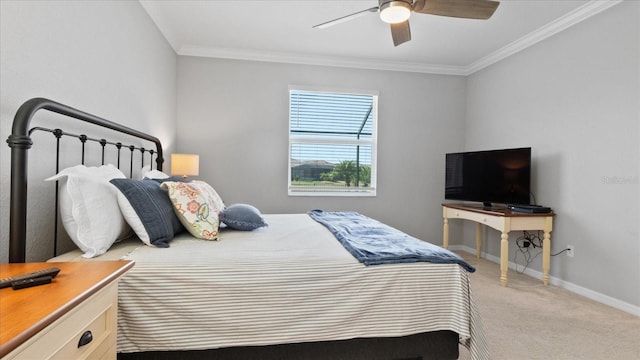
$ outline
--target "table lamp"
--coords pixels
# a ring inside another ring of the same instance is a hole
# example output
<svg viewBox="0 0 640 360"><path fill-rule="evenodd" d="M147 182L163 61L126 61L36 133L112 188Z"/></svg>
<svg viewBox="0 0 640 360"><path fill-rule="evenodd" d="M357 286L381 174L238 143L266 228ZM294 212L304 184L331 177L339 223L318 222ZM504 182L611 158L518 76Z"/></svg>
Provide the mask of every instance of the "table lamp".
<svg viewBox="0 0 640 360"><path fill-rule="evenodd" d="M183 154L175 153L171 155L171 175L177 175L181 176L185 178L189 176L199 176L199 155L193 154Z"/></svg>

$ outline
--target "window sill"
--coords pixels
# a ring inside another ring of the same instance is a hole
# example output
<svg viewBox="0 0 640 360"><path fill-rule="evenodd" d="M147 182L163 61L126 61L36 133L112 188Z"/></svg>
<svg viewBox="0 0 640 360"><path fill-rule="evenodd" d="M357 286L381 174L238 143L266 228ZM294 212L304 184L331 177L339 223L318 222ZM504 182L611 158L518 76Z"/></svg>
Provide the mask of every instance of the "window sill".
<svg viewBox="0 0 640 360"><path fill-rule="evenodd" d="M375 189L369 189L345 191L311 191L299 189L293 190L289 188L288 193L289 196L310 196L333 197L374 197L377 195Z"/></svg>

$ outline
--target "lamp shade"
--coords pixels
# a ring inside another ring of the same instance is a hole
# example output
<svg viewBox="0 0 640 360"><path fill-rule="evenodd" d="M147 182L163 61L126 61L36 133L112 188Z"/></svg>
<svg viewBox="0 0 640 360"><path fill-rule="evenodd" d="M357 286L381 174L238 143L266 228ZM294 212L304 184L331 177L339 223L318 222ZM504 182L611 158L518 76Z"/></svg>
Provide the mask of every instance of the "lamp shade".
<svg viewBox="0 0 640 360"><path fill-rule="evenodd" d="M199 155L193 154L181 154L175 153L171 155L171 175L179 175L184 177L191 176L195 176L199 175Z"/></svg>

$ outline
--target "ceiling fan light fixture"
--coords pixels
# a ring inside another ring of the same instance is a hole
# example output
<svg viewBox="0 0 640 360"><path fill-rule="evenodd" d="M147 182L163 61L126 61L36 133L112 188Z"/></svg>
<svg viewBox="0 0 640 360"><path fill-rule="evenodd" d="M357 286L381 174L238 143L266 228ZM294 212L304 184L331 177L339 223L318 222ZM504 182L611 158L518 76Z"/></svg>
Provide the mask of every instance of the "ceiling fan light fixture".
<svg viewBox="0 0 640 360"><path fill-rule="evenodd" d="M380 19L387 23L394 24L403 22L409 19L411 11L411 6L408 2L402 1L388 1L380 4Z"/></svg>

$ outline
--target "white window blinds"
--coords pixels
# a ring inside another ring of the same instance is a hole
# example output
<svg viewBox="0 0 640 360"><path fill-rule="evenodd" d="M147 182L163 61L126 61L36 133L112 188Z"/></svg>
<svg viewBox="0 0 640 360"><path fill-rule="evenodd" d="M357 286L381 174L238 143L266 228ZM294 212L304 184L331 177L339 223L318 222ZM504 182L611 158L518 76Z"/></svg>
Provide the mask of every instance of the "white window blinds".
<svg viewBox="0 0 640 360"><path fill-rule="evenodd" d="M331 92L291 88L290 92L289 161L289 175L288 186L290 195L375 195L375 184L376 174L375 167L376 149L377 95L369 93Z"/></svg>

